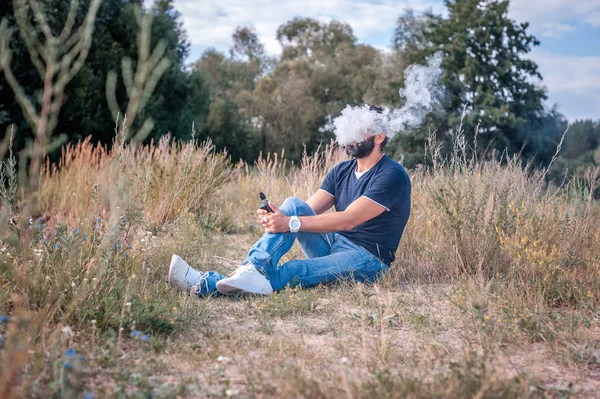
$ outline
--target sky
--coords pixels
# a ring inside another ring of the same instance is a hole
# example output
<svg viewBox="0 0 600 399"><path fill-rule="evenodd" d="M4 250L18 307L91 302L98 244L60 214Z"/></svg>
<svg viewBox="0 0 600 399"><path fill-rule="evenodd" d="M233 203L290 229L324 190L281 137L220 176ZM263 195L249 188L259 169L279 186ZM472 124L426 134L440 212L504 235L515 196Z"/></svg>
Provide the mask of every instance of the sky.
<svg viewBox="0 0 600 399"><path fill-rule="evenodd" d="M226 53L231 45L231 36L237 26L253 26L270 54L281 54L281 48L276 39L276 28L297 16L310 17L327 22L333 19L349 23L360 43L368 44L385 51L390 45L397 17L408 7L418 12L430 9L439 14L444 14L445 8L442 0L175 0L174 6L179 11L191 45L188 62L195 62L205 50L211 47ZM530 22L529 32L541 40L541 45L533 49L528 57L536 62L543 77L542 83L548 90L547 107L557 105L559 110L571 122L577 119L600 119L600 0L511 0L508 16L518 22Z"/></svg>

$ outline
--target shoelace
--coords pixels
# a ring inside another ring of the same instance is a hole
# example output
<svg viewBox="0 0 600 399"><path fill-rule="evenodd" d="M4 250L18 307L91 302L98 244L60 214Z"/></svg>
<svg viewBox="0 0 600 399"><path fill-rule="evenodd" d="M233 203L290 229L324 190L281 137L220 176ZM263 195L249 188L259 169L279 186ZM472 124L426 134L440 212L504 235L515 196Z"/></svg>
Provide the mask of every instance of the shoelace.
<svg viewBox="0 0 600 399"><path fill-rule="evenodd" d="M200 276L200 278L197 283L192 286L192 288L195 294L197 294L201 293L202 289L202 283L204 283L206 288L207 293L209 289L207 280L209 275L209 272L202 272Z"/></svg>

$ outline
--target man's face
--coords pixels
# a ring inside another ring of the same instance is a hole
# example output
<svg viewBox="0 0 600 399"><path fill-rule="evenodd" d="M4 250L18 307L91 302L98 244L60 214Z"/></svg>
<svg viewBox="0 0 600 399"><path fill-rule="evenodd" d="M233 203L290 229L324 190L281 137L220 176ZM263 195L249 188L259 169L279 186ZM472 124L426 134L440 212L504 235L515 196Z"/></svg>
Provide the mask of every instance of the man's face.
<svg viewBox="0 0 600 399"><path fill-rule="evenodd" d="M371 154L375 147L375 136L371 136L360 142L356 142L346 145L345 149L346 153L350 156L358 159L366 157Z"/></svg>

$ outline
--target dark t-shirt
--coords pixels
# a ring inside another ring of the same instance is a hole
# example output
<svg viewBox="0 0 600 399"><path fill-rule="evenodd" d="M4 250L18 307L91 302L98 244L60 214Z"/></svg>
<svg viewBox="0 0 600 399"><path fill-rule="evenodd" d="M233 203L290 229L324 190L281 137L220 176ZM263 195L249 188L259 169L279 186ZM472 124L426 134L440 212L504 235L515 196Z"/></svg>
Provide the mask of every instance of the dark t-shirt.
<svg viewBox="0 0 600 399"><path fill-rule="evenodd" d="M355 159L339 163L328 173L320 188L333 196L336 211L343 211L353 202L362 196L384 207L386 211L351 230L337 232L372 253L385 263L389 265L395 258L395 253L398 247L400 239L409 217L410 211L411 181L405 170L399 163L384 155L378 163L358 178L355 175L357 163Z"/></svg>

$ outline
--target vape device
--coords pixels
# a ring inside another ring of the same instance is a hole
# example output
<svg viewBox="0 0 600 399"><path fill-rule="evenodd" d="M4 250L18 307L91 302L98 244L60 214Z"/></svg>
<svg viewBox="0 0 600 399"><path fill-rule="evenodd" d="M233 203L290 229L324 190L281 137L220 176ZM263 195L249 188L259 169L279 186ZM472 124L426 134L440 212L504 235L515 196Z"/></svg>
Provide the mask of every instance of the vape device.
<svg viewBox="0 0 600 399"><path fill-rule="evenodd" d="M259 208L265 210L270 213L273 213L273 211L268 204L268 200L266 196L262 191L261 193L260 191L259 196L262 201L262 202Z"/></svg>

